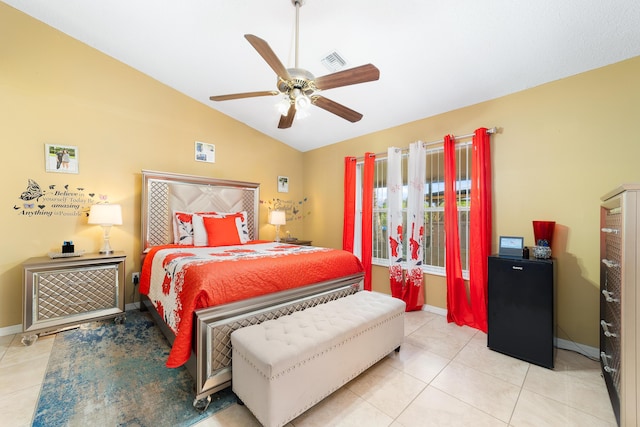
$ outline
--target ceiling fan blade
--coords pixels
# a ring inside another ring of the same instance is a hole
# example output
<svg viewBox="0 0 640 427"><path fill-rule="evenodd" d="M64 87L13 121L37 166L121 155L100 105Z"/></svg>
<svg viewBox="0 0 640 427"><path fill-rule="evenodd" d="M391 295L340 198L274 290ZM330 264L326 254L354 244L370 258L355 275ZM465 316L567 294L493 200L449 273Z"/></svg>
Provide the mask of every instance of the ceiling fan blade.
<svg viewBox="0 0 640 427"><path fill-rule="evenodd" d="M273 70L277 75L285 80L292 80L287 70L275 54L266 41L254 35L249 34L245 34L245 37L254 48Z"/></svg>
<svg viewBox="0 0 640 427"><path fill-rule="evenodd" d="M356 67L320 77L315 79L315 85L319 90L323 90L350 85L362 83L371 81L378 80L380 73L378 68L371 64L367 64L362 66Z"/></svg>
<svg viewBox="0 0 640 427"><path fill-rule="evenodd" d="M296 113L295 105L291 102L287 115L282 115L279 122L278 127L278 128L282 129L286 129L291 127Z"/></svg>
<svg viewBox="0 0 640 427"><path fill-rule="evenodd" d="M257 92L251 92L231 94L216 96L211 96L209 99L213 101L221 101L246 98L252 97L269 96L279 95L279 91L259 91Z"/></svg>
<svg viewBox="0 0 640 427"><path fill-rule="evenodd" d="M351 122L356 122L362 119L363 115L343 105L324 97L316 95L312 97L312 104L313 104L323 109L347 120Z"/></svg>

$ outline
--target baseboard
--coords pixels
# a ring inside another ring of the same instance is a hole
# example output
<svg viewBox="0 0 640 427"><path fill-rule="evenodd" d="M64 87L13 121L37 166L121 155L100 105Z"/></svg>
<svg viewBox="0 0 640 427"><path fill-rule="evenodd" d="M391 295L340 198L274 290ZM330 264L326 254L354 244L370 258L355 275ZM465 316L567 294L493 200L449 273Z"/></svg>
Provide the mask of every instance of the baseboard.
<svg viewBox="0 0 640 427"><path fill-rule="evenodd" d="M0 328L0 336L4 336L13 335L20 333L22 333L22 325L18 324L19 325L16 325Z"/></svg>
<svg viewBox="0 0 640 427"><path fill-rule="evenodd" d="M555 338L555 347L561 349L572 351L576 352L594 360L599 360L600 354L600 350L597 348L567 340L558 338ZM424 304L421 311L425 311L440 315L446 316L447 310L442 308Z"/></svg>
<svg viewBox="0 0 640 427"><path fill-rule="evenodd" d="M443 308L438 307L424 304L422 307L422 311L425 311L444 316L446 316L447 312L447 310Z"/></svg>
<svg viewBox="0 0 640 427"><path fill-rule="evenodd" d="M568 350L573 351L595 360L599 360L600 356L600 351L599 349L572 341L556 338L556 347L560 349Z"/></svg>
<svg viewBox="0 0 640 427"><path fill-rule="evenodd" d="M577 352L590 358L598 360L600 352L598 348L596 348L582 344L576 343L572 341L556 338L556 347L558 348ZM7 326L9 327L0 328L0 336L12 335L22 333L22 325ZM444 316L446 316L447 310L442 308L424 304L421 310ZM140 303L138 302L126 304L125 311L136 310L140 308Z"/></svg>
<svg viewBox="0 0 640 427"><path fill-rule="evenodd" d="M21 324L0 328L0 336L5 336L18 334L22 333L22 325ZM130 303L125 305L125 311L137 310L140 306L140 302Z"/></svg>
<svg viewBox="0 0 640 427"><path fill-rule="evenodd" d="M125 305L125 312L128 311L136 310L140 308L140 303L138 302L133 302L135 303L130 303Z"/></svg>

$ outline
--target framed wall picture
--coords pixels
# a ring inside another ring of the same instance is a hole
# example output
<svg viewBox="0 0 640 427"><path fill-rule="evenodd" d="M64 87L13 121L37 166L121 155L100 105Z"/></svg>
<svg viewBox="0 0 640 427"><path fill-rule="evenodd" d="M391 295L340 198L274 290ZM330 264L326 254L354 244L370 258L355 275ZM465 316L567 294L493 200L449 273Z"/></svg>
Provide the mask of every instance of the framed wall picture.
<svg viewBox="0 0 640 427"><path fill-rule="evenodd" d="M288 177L284 176L278 176L277 189L277 191L283 193L287 193L289 190L289 181Z"/></svg>
<svg viewBox="0 0 640 427"><path fill-rule="evenodd" d="M78 147L73 146L50 144L45 144L45 168L46 172L65 173L72 173L77 174L79 171L79 152Z"/></svg>
<svg viewBox="0 0 640 427"><path fill-rule="evenodd" d="M215 145L198 141L195 141L195 160L203 162L215 163Z"/></svg>

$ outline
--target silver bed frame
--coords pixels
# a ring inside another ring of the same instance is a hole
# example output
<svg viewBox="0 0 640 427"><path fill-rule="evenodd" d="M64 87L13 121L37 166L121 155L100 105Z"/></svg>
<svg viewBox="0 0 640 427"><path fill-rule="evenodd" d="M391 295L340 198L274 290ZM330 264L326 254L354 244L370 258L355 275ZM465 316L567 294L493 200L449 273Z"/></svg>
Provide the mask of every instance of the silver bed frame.
<svg viewBox="0 0 640 427"><path fill-rule="evenodd" d="M346 277L214 307L196 310L194 314L193 346L191 356L186 365L195 382L195 393L194 406L201 409L208 404L211 394L231 385L231 353L230 334L238 328L258 323L352 294L361 289L363 274L355 274ZM173 243L172 214L175 210L194 212L198 211L247 212L250 240L258 237L259 183L225 180L198 176L142 170L142 180L141 229L144 255L153 246ZM141 295L141 309L148 309L165 336L172 345L175 337L146 296Z"/></svg>

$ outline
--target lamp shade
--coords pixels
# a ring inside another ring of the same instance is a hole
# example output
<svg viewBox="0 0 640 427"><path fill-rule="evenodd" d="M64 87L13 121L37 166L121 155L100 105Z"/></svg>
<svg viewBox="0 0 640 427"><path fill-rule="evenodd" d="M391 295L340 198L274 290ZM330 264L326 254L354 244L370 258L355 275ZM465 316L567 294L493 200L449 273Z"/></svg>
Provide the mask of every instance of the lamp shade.
<svg viewBox="0 0 640 427"><path fill-rule="evenodd" d="M91 206L89 215L88 224L109 225L122 225L122 212L120 204L96 204Z"/></svg>
<svg viewBox="0 0 640 427"><path fill-rule="evenodd" d="M283 211L273 210L275 211L271 211L270 216L269 223L272 225L285 225L286 223L286 219L285 212Z"/></svg>

